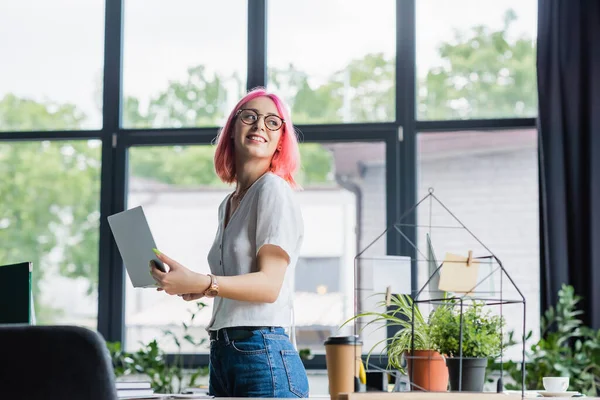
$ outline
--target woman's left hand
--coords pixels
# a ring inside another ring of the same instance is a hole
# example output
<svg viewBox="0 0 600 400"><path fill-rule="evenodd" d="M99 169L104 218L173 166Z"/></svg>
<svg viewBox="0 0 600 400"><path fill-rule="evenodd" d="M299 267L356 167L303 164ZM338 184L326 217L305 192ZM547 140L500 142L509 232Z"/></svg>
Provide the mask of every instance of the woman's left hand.
<svg viewBox="0 0 600 400"><path fill-rule="evenodd" d="M167 294L174 295L178 295L202 292L209 287L211 280L207 275L199 274L190 270L171 258L162 253L157 253L157 257L165 264L169 267L168 272L161 272L154 264L151 269L151 274L156 281L159 287L163 289Z"/></svg>

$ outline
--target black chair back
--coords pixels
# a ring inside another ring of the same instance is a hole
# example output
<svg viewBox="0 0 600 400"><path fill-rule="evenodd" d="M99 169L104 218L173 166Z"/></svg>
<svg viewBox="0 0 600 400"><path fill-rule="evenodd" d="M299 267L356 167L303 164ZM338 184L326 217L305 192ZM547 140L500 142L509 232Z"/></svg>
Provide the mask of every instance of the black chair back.
<svg viewBox="0 0 600 400"><path fill-rule="evenodd" d="M34 399L60 399L117 400L114 373L109 353L103 339L98 333L81 327L67 326L0 325L0 398L9 400Z"/></svg>

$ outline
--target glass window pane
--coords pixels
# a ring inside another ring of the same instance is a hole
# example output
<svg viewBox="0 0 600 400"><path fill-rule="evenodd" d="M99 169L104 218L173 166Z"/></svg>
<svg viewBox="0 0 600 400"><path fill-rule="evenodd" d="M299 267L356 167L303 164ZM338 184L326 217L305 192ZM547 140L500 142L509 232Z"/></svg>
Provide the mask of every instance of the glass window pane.
<svg viewBox="0 0 600 400"><path fill-rule="evenodd" d="M295 122L300 124L391 121L395 119L395 0L379 0L376 7L367 2L355 0L311 0L307 1L268 1L268 87L285 96L294 111Z"/></svg>
<svg viewBox="0 0 600 400"><path fill-rule="evenodd" d="M386 183L385 143L376 142L347 143L304 144L304 170L316 169L319 159L321 174L312 174L315 178L303 183L303 191L299 193L305 226L305 238L295 276L295 311L297 326L297 349L310 349L312 353L324 353L323 341L330 335L353 334L353 323L339 330L339 326L354 315L354 260L359 251L383 231L386 226ZM364 354L369 351L371 342L365 339Z"/></svg>
<svg viewBox="0 0 600 400"><path fill-rule="evenodd" d="M295 311L297 330L297 344L299 349L310 348L313 353L324 353L323 337L338 333L338 327L353 314L353 292L354 260L359 246L363 246L385 229L385 143L344 143L326 144L302 143L303 171L298 177L303 189L297 193L305 222L305 238L295 275ZM129 179L128 208L142 204L158 245L162 250L193 270L203 273L209 272L206 258L217 229L217 208L232 188L219 182L212 169L213 146L131 148L129 156L130 164ZM132 350L156 338L165 338L162 342L166 351L177 351L175 343L163 334L169 329L181 338L184 334L183 322L189 323L190 314L198 309L194 302L186 302L177 297L150 290L134 289L127 277L126 298L126 349ZM212 299L203 299L207 306L199 311L187 332L198 340L206 337L205 326L209 322L212 311ZM206 344L195 348L190 343L182 343L183 351L208 352Z"/></svg>
<svg viewBox="0 0 600 400"><path fill-rule="evenodd" d="M474 0L447 1L441 0L418 0L417 5L417 118L425 120L505 118L518 117L533 117L537 115L536 54L535 44L537 28L537 1L502 0L485 2Z"/></svg>
<svg viewBox="0 0 600 400"><path fill-rule="evenodd" d="M0 131L36 131L100 129L102 125L102 84L104 49L104 0L77 1L73 0L24 0L0 2L0 38L0 52L4 60L0 64Z"/></svg>
<svg viewBox="0 0 600 400"><path fill-rule="evenodd" d="M217 209L230 187L221 183L213 168L214 146L135 147L129 150L129 165L127 207L143 206L145 214L159 249L191 269L201 273L209 273L209 267L206 258L217 229ZM208 352L208 342L196 347L182 338L187 334L200 341L207 338L205 327L210 319L212 301L205 299L200 300L209 306L201 308L196 305L201 302L186 302L179 297L152 290L134 288L128 276L126 282L125 344L127 351L137 350L141 345L157 339L165 352L178 352L177 344L165 332L170 329L180 340L184 352ZM198 315L191 321L191 313L197 311ZM189 328L185 328L183 323L188 324Z"/></svg>
<svg viewBox="0 0 600 400"><path fill-rule="evenodd" d="M0 143L0 208L0 265L29 261L33 263L32 284L36 319L38 324L71 324L97 329L98 244L101 155L101 141L56 141Z"/></svg>
<svg viewBox="0 0 600 400"><path fill-rule="evenodd" d="M418 134L418 193L421 200L432 187L435 195L491 252L486 251L475 243L463 230L455 229L459 224L434 201L431 213L427 205L418 209L420 249L427 249L425 238L431 215L434 227L430 237L434 253L439 265L447 252L463 254L466 258L468 250L474 250L474 257L483 256L492 252L499 258L507 272L526 298L526 330L533 330L533 339L539 337L540 277L537 132L533 130L493 132L463 132ZM507 331L515 329L517 339L522 334L522 305L505 305L502 312L507 321ZM481 289L489 290L495 299L500 291L499 274L493 274L491 280L482 284ZM432 272L426 263L419 263L418 277L419 285L424 285ZM504 299L521 299L505 277L502 288ZM489 264L481 261L479 279L490 273ZM507 350L507 357L519 357L519 350L516 346ZM489 306L492 312L499 313L500 307Z"/></svg>
<svg viewBox="0 0 600 400"><path fill-rule="evenodd" d="M122 123L125 128L171 128L221 125L228 112L246 89L247 53L247 0L234 0L223 2L200 2L192 0L175 0L169 3L158 0L126 0L125 5L124 32L124 59L123 84L124 98Z"/></svg>

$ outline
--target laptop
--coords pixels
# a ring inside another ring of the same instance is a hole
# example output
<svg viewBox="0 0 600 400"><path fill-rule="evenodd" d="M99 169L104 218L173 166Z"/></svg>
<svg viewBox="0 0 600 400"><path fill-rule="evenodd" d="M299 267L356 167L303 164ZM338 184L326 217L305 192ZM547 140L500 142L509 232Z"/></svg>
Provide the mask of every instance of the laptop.
<svg viewBox="0 0 600 400"><path fill-rule="evenodd" d="M134 208L112 215L107 218L118 248L122 258L129 277L134 287L139 288L157 287L156 282L150 274L149 262L153 259L161 271L166 271L164 264L159 260L153 250L156 246L155 242L142 207L139 206Z"/></svg>

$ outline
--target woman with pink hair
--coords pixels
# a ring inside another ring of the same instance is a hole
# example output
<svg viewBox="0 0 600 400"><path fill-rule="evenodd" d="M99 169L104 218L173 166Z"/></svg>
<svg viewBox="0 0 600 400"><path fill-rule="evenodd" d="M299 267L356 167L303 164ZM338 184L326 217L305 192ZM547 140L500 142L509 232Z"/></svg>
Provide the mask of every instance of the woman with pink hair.
<svg viewBox="0 0 600 400"><path fill-rule="evenodd" d="M212 318L207 328L210 338L210 394L219 397L308 397L308 381L303 364L285 329L291 326L293 331L293 291L292 280L304 234L303 220L293 189L296 185L293 176L300 163L298 143L290 117L281 98L260 88L250 92L234 107L218 137L214 161L216 173L224 182L235 183L235 190L224 199L218 210L219 226L207 259L212 273L207 275L194 272L157 250L158 258L170 268L166 274L152 265L151 272L160 289L171 295L178 295L187 301L208 297L214 298Z"/></svg>

